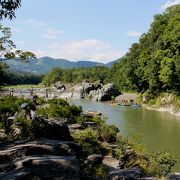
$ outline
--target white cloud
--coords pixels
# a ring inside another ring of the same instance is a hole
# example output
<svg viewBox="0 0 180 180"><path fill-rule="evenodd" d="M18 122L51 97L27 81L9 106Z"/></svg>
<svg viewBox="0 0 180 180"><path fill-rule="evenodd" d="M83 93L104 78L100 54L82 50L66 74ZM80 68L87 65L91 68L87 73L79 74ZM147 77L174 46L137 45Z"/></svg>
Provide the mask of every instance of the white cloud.
<svg viewBox="0 0 180 180"><path fill-rule="evenodd" d="M61 30L54 30L56 29L48 28L50 29L46 29L45 31L46 32L41 35L41 36L48 39L56 39L59 35L63 33Z"/></svg>
<svg viewBox="0 0 180 180"><path fill-rule="evenodd" d="M119 50L114 48L110 45L100 41L96 39L87 39L89 40L84 40L73 42L71 42L64 44L57 43L47 44L45 50L39 50L35 52L38 57L47 56L49 56L55 58L63 58L69 60L75 61L84 60L88 60L106 63L117 59L121 57L125 54L125 51Z"/></svg>
<svg viewBox="0 0 180 180"><path fill-rule="evenodd" d="M131 37L139 37L141 34L142 36L142 32L136 31L131 31L129 32L128 32L124 35Z"/></svg>
<svg viewBox="0 0 180 180"><path fill-rule="evenodd" d="M165 9L171 6L178 4L180 4L180 0L170 0L168 1L160 7L162 8L160 9Z"/></svg>
<svg viewBox="0 0 180 180"><path fill-rule="evenodd" d="M47 25L44 21L40 21L33 19L27 19L25 22L29 24L31 24L37 26L46 26Z"/></svg>

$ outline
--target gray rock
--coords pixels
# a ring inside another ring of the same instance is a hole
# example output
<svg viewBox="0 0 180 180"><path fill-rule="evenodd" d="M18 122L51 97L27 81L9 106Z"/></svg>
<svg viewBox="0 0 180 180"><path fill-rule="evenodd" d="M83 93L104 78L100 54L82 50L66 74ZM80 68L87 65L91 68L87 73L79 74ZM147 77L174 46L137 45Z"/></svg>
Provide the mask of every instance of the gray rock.
<svg viewBox="0 0 180 180"><path fill-rule="evenodd" d="M68 125L69 131L73 131L85 129L80 125L78 124L70 124Z"/></svg>
<svg viewBox="0 0 180 180"><path fill-rule="evenodd" d="M113 180L117 180L121 179L125 180L134 179L138 179L142 177L142 170L138 168L131 168L127 169L123 169L111 171L109 174L109 179Z"/></svg>
<svg viewBox="0 0 180 180"><path fill-rule="evenodd" d="M94 122L85 122L84 124L89 127L95 129L99 128L98 127L96 123Z"/></svg>
<svg viewBox="0 0 180 180"><path fill-rule="evenodd" d="M87 162L89 162L96 165L102 164L103 156L100 154L94 154L87 157Z"/></svg>
<svg viewBox="0 0 180 180"><path fill-rule="evenodd" d="M175 173L170 173L167 175L167 179L170 180L180 180L180 172L173 172Z"/></svg>
<svg viewBox="0 0 180 180"><path fill-rule="evenodd" d="M112 96L116 96L120 94L120 92L116 89L112 83L108 83L110 84L107 84L103 86L99 89L94 89L89 91L89 98L96 101L104 101L111 100Z"/></svg>
<svg viewBox="0 0 180 180"><path fill-rule="evenodd" d="M0 178L3 180L10 179L26 179L31 176L36 176L37 178L44 179L52 179L56 178L67 179L79 179L79 167L77 159L74 157L55 156L51 156L47 155L45 156L34 156L26 157L25 159L17 160L14 164L16 168L13 170L9 172L0 174Z"/></svg>
<svg viewBox="0 0 180 180"><path fill-rule="evenodd" d="M53 121L44 121L40 127L39 129L35 129L35 132L34 133L36 138L45 138L59 140L67 141L68 140L72 140L72 136L71 138L70 133L67 125L66 125L60 121L56 120L51 120Z"/></svg>
<svg viewBox="0 0 180 180"><path fill-rule="evenodd" d="M54 84L54 88L55 87L59 90L63 91L67 89L66 88L64 84L61 83L63 82L58 81Z"/></svg>
<svg viewBox="0 0 180 180"><path fill-rule="evenodd" d="M79 179L79 164L77 159L79 151L79 145L71 141L64 141L45 139L38 139L40 140L28 141L30 142L24 141L19 141L12 143L0 144L0 179L34 179L32 178L41 179Z"/></svg>

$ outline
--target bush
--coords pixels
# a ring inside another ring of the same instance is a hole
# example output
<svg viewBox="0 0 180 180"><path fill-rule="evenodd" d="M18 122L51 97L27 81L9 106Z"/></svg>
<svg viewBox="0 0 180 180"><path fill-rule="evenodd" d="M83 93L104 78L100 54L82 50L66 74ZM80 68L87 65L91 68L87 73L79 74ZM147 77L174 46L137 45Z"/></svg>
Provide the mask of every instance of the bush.
<svg viewBox="0 0 180 180"><path fill-rule="evenodd" d="M80 144L86 154L90 155L91 154L96 154L100 153L102 149L98 140L98 135L97 131L93 130L89 128L86 129L81 131L78 131L74 132L72 136L73 136L76 142Z"/></svg>
<svg viewBox="0 0 180 180"><path fill-rule="evenodd" d="M117 127L114 125L108 125L104 123L100 126L99 132L99 136L104 140L102 141L111 142L115 142L116 140L116 136L119 131Z"/></svg>
<svg viewBox="0 0 180 180"><path fill-rule="evenodd" d="M92 179L107 179L107 175L108 175L107 173L108 171L106 166L102 164L100 165L96 165L88 164L84 167L83 172L85 177L81 178L84 179L89 179L86 177L95 177Z"/></svg>
<svg viewBox="0 0 180 180"><path fill-rule="evenodd" d="M170 172L171 168L174 166L176 161L168 152L164 151L158 152L160 153L153 154L149 152L148 151L143 145L138 143L135 139L134 143L132 140L129 140L124 137L120 135L119 135L117 139L117 144L118 146L116 150L116 155L120 160L122 168L126 167L127 168L137 167L141 168L144 172L145 173L150 175L163 176Z"/></svg>
<svg viewBox="0 0 180 180"><path fill-rule="evenodd" d="M48 100L48 102L47 103L51 105L52 104L66 106L64 105L69 105L67 101L63 99L60 99L55 98Z"/></svg>
<svg viewBox="0 0 180 180"><path fill-rule="evenodd" d="M175 165L176 161L176 160L172 155L171 156L169 152L165 151L161 151L157 153L153 156L155 156L154 159L157 163L158 165L159 173L157 174L162 175L166 175L170 172L172 167Z"/></svg>

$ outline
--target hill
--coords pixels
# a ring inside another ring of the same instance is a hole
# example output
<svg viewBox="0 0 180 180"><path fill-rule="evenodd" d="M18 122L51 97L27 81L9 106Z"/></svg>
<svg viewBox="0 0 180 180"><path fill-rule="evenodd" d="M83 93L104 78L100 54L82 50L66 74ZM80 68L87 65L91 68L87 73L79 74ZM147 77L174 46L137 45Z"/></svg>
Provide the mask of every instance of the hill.
<svg viewBox="0 0 180 180"><path fill-rule="evenodd" d="M41 73L45 73L49 71L53 68L56 67L60 67L65 69L69 68L80 67L90 67L99 66L103 66L106 64L96 62L88 61L79 61L75 62L64 59L56 59L49 57L43 57L35 60L31 60L29 63L25 63L21 62L18 60L12 60L6 61L10 68L10 69L14 69L22 71L34 72Z"/></svg>

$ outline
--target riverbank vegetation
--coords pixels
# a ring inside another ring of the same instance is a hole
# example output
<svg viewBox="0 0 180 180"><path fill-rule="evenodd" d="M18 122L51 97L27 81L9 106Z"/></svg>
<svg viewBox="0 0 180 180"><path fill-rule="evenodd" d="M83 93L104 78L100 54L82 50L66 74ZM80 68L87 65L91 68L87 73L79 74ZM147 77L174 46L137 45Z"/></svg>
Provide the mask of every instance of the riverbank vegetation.
<svg viewBox="0 0 180 180"><path fill-rule="evenodd" d="M108 81L110 70L110 68L103 66L96 66L98 67L86 68L81 68L63 69L58 67L53 69L53 70L48 73L47 73L43 79L42 83L47 85L51 85L58 81L61 81L65 83L80 83L84 80L86 80L90 82L94 82L98 80L105 83L105 82L109 82Z"/></svg>
<svg viewBox="0 0 180 180"><path fill-rule="evenodd" d="M145 149L143 145L138 143L137 141L128 139L122 136L114 125L107 125L106 120L99 117L95 118L88 118L81 114L83 109L79 106L70 105L67 101L60 99L54 99L46 101L40 98L37 99L38 107L37 105L37 110L39 117L34 121L20 117L18 117L17 121L17 125L12 122L8 121L8 126L6 121L8 116L12 116L16 111L20 111L20 105L25 102L30 103L32 102L28 99L18 98L12 96L8 97L0 97L0 114L1 142L9 140L17 140L27 138L37 138L42 137L43 133L43 129L47 126L44 119L49 119L51 122L54 119L68 125L73 124L78 124L81 128L78 130L70 132L72 137L73 137L74 141L80 145L82 149L81 158L82 168L86 175L98 177L105 177L107 172L106 166L102 165L93 165L84 163L87 156L94 154L100 154L103 156L110 155L119 159L121 169L122 168L127 168L138 167L142 170L144 174L160 176L165 175L169 172L174 165L176 161L169 153L164 151L154 154L149 152ZM110 148L110 145L118 145L114 148ZM4 136L2 136L2 132L5 132Z"/></svg>
<svg viewBox="0 0 180 180"><path fill-rule="evenodd" d="M134 43L129 50L129 52L123 57L112 67L111 72L112 81L121 89L128 90L134 90L141 93L144 93L156 96L163 92L174 92L179 93L179 89L180 85L179 83L180 77L180 46L179 42L180 38L180 27L178 22L180 21L180 5L176 5L166 9L166 10L163 14L159 14L154 16L154 20L150 27L149 31L141 36L138 43Z"/></svg>
<svg viewBox="0 0 180 180"><path fill-rule="evenodd" d="M177 5L167 8L163 14L158 14L154 16L154 20L150 26L149 31L141 36L138 43L134 43L129 50L129 52L113 65L112 68L103 67L85 68L77 68L64 70L60 68L56 68L44 76L43 83L49 85L59 81L71 83L73 82L78 83L85 79L91 82L93 81L99 80L103 82L112 82L118 87L120 91L134 91L145 95L148 99L152 99L162 95L160 93L173 93L179 96L180 82L180 28L179 24L180 18L180 5Z"/></svg>

